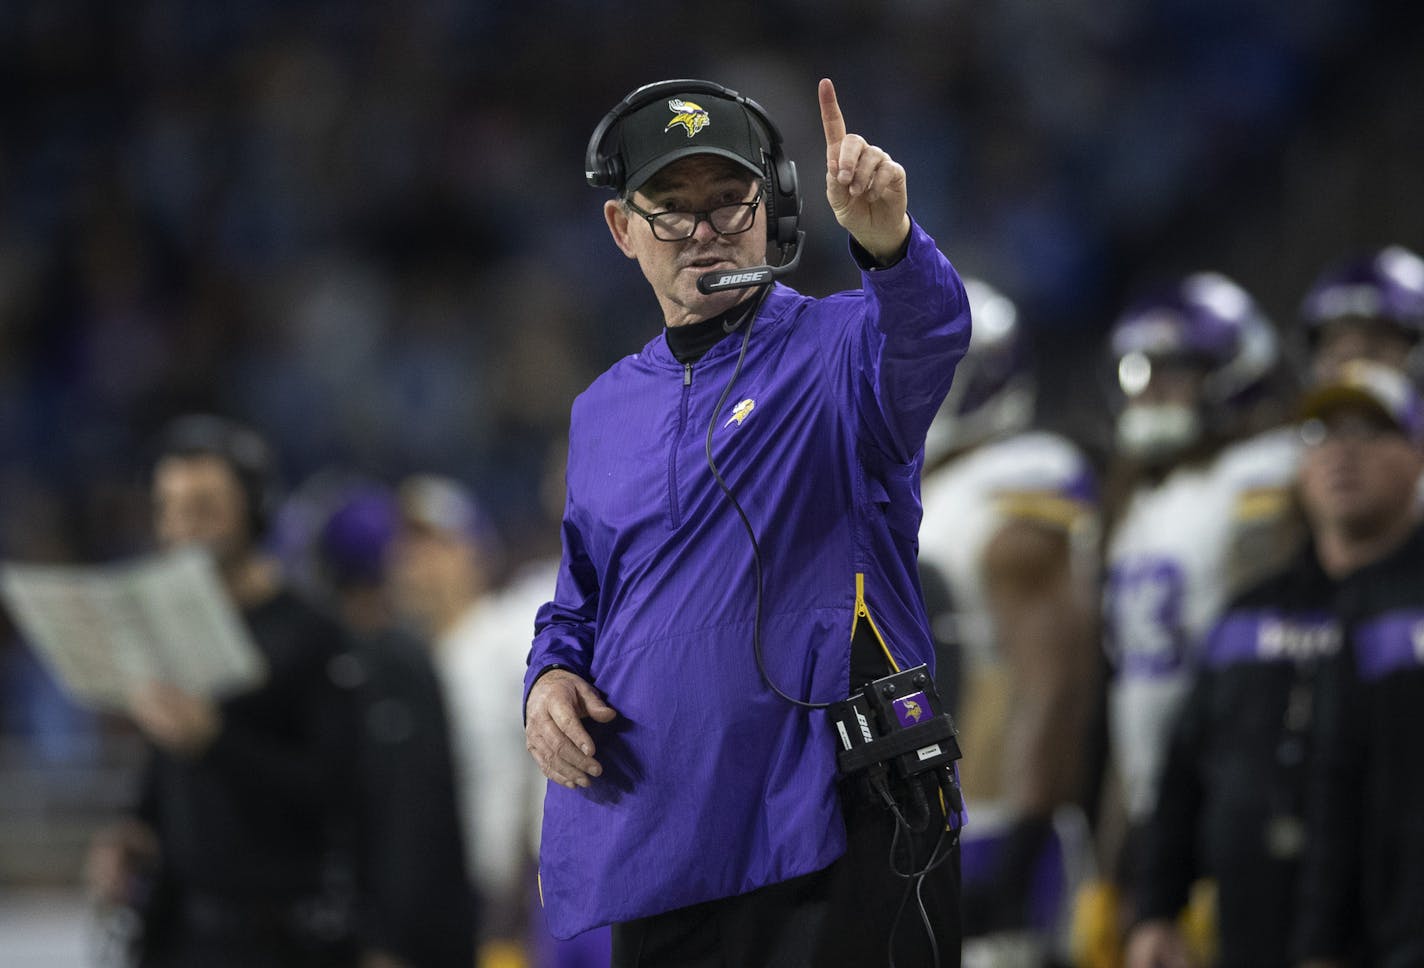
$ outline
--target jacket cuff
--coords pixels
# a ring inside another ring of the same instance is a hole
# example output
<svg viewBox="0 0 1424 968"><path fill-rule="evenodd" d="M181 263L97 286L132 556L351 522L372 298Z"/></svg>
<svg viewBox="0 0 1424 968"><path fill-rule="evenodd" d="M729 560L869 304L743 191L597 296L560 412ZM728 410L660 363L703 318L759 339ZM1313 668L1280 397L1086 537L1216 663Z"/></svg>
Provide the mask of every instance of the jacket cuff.
<svg viewBox="0 0 1424 968"><path fill-rule="evenodd" d="M525 678L522 706L522 713L527 723L527 704L530 692L538 679L547 673L559 669L567 671L585 680L589 680L589 674L567 662L561 661L559 656L551 654L538 661L531 658Z"/></svg>
<svg viewBox="0 0 1424 968"><path fill-rule="evenodd" d="M888 262L882 264L863 247L853 236L849 237L850 252L857 265L862 271L869 272L882 271L898 265L904 258L916 233L916 226L912 218L910 227L905 239L896 253Z"/></svg>

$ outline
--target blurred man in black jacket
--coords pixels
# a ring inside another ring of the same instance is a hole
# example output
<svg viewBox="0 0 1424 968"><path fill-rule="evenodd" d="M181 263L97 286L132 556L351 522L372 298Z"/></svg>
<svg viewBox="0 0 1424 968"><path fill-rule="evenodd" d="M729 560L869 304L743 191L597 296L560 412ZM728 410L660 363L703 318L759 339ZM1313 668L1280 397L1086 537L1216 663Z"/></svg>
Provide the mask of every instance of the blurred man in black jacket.
<svg viewBox="0 0 1424 968"><path fill-rule="evenodd" d="M1186 945L1174 922L1195 879L1208 875L1217 881L1220 965L1262 968L1292 964L1292 936L1298 931L1309 954L1344 955L1347 933L1365 924L1352 904L1364 881L1376 956L1424 929L1424 880L1413 887L1384 876L1398 850L1413 851L1415 871L1424 863L1424 836L1403 834L1424 812L1424 787L1398 751L1424 758L1424 727L1417 711L1424 699L1424 650L1399 637L1424 628L1424 533L1419 530L1414 488L1424 467L1424 415L1419 398L1401 374L1377 364L1350 363L1304 400L1299 497L1313 536L1298 560L1236 601L1211 632L1191 696L1174 732L1159 801L1148 829L1138 902L1139 922L1129 939L1128 968L1173 968L1189 964ZM1390 704L1388 697L1401 696L1398 676L1413 677L1413 708ZM1365 689L1381 690L1368 707L1358 702ZM1302 910L1298 900L1304 870L1309 901ZM1390 669L1373 676L1383 653L1391 657ZM1323 814L1310 803L1316 792L1327 802ZM1369 964L1419 964L1379 959Z"/></svg>
<svg viewBox="0 0 1424 968"><path fill-rule="evenodd" d="M363 484L343 496L320 530L318 545L323 577L340 615L352 632L354 652L365 671L358 692L362 718L357 853L358 932L363 948L362 968L470 968L474 965L477 931L476 906L458 807L447 709L426 642L396 626L386 585L390 551L400 515L395 497L387 488ZM501 783L504 777L480 777L480 782Z"/></svg>
<svg viewBox="0 0 1424 968"><path fill-rule="evenodd" d="M349 893L333 889L330 873L351 862L336 859L349 845L356 794L356 684L360 671L337 624L282 588L276 566L259 551L274 489L271 457L263 440L251 430L216 417L181 418L161 438L151 478L156 535L162 547L199 543L213 554L227 590L240 610L268 669L261 687L219 701L157 681L131 698L129 715L153 747L140 801L132 816L97 839L88 864L91 886L99 900L139 907L144 923L138 962L145 966L297 966L321 968L356 964Z"/></svg>

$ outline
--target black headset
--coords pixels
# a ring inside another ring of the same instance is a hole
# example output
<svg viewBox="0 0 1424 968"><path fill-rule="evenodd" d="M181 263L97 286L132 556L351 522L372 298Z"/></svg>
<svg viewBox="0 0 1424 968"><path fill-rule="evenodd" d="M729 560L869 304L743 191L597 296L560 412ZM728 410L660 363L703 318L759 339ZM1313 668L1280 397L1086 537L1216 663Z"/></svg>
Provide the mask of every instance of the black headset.
<svg viewBox="0 0 1424 968"><path fill-rule="evenodd" d="M585 175L590 186L608 188L621 195L625 189L627 173L621 153L607 151L605 144L621 119L637 109L666 97L682 94L709 94L736 102L749 112L763 130L765 144L762 157L763 178L766 185L767 235L769 241L785 249L798 242L798 229L801 207L795 163L786 157L779 129L761 106L755 101L719 84L698 79L674 79L644 85L628 95L599 122L588 143L585 159Z"/></svg>

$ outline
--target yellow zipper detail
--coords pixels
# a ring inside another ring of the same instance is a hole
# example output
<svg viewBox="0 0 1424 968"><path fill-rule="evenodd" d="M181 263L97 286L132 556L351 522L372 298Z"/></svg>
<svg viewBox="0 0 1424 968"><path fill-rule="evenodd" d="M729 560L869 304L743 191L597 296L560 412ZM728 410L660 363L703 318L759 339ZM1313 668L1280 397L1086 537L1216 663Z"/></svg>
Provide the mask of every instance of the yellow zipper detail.
<svg viewBox="0 0 1424 968"><path fill-rule="evenodd" d="M864 618L867 622L876 640L880 646L890 664L892 671L899 672L900 668L890 651L877 627L865 601L864 588L864 573L856 573L855 580L856 591L855 600L855 615L852 626L851 635L853 640L859 619Z"/></svg>

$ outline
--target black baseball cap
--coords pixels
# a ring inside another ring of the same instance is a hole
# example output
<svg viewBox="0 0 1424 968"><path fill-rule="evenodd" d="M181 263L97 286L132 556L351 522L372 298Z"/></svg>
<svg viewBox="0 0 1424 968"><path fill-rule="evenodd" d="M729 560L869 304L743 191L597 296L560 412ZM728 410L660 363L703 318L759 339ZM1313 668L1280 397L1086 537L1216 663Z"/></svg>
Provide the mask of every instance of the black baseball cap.
<svg viewBox="0 0 1424 968"><path fill-rule="evenodd" d="M690 92L684 95L674 93L643 106L622 119L618 127L618 151L623 159L626 173L625 190L630 194L666 165L683 157L698 154L717 155L738 163L757 176L764 176L763 156L768 147L761 130L746 107L739 102L710 93Z"/></svg>

